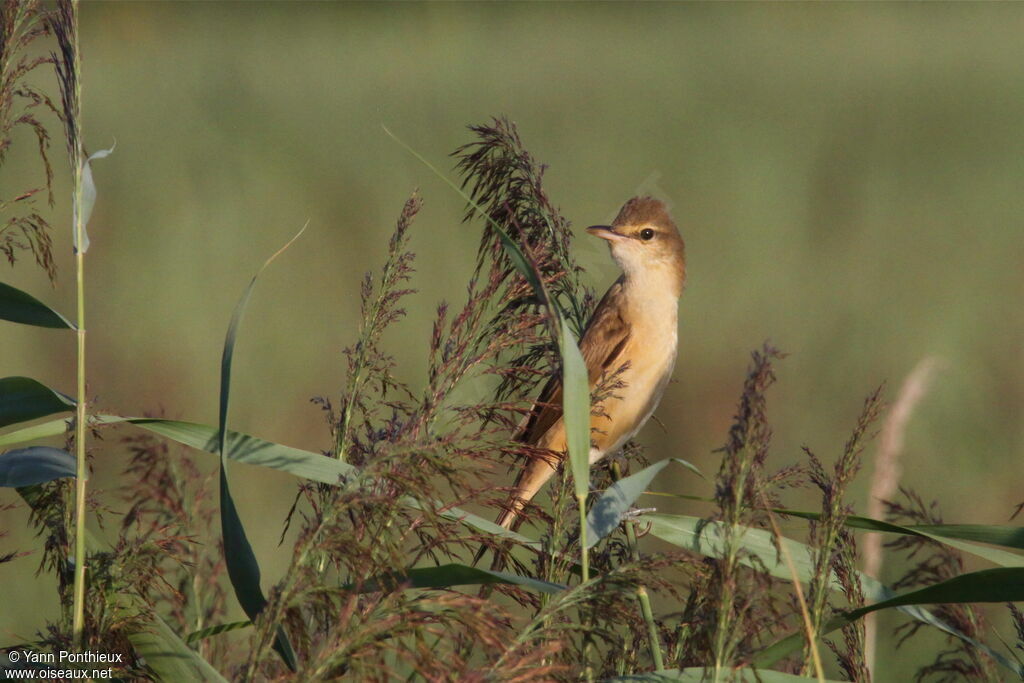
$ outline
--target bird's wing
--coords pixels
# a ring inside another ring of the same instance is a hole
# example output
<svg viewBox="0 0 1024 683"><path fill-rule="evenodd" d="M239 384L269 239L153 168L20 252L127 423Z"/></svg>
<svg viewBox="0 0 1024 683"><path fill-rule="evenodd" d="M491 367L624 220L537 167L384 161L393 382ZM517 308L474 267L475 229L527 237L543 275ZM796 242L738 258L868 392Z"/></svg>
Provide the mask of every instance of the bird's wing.
<svg viewBox="0 0 1024 683"><path fill-rule="evenodd" d="M615 369L616 360L620 357L630 335L630 325L621 315L623 304L623 276L609 288L599 303L587 324L579 346L588 374L590 389L594 387L604 372ZM545 434L560 420L562 413L562 385L559 377L552 377L540 394L525 423L515 439L521 443L538 444Z"/></svg>
<svg viewBox="0 0 1024 683"><path fill-rule="evenodd" d="M506 507L498 517L497 523L506 528L513 528L521 522L520 512L554 473L558 460L564 456L565 440L562 422L562 386L557 377L553 377L544 388L516 438L519 442L549 449L547 458L539 454L531 458L519 473ZM621 316L624 278L620 278L608 291L599 303L587 325L580 343L580 351L588 371L589 385L592 390L605 371L614 370L630 335L630 324Z"/></svg>

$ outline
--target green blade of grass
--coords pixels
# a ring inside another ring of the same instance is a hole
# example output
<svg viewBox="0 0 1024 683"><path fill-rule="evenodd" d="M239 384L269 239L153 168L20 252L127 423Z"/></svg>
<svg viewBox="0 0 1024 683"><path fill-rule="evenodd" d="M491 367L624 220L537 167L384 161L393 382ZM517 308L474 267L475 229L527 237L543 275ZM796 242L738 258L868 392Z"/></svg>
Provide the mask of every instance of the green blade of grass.
<svg viewBox="0 0 1024 683"><path fill-rule="evenodd" d="M918 532L937 539L948 538L953 538L1009 547L1024 550L1024 527L1003 525L945 524L940 525L917 525L898 527L896 529L905 529ZM854 517L849 526L857 526L857 522L862 520L876 522L867 518Z"/></svg>
<svg viewBox="0 0 1024 683"><path fill-rule="evenodd" d="M25 448L12 450L0 455L0 487L10 487L17 488L36 485L57 479L76 476L76 459L65 450L44 446L33 446Z"/></svg>
<svg viewBox="0 0 1024 683"><path fill-rule="evenodd" d="M650 524L650 534L669 543L702 555L712 557L722 557L725 551L723 537L727 526L723 523L690 516L647 513L639 519ZM757 570L764 571L777 578L788 580L792 578L789 570L775 550L775 541L773 533L767 530L741 526L738 530L738 543L745 551L739 558L740 563ZM808 582L815 571L809 547L803 543L783 537L777 541L785 545L794 562L797 575L802 582ZM835 591L841 588L834 577L830 584Z"/></svg>
<svg viewBox="0 0 1024 683"><path fill-rule="evenodd" d="M343 478L355 475L355 467L320 454L303 450L268 441L243 433L225 430L223 434L224 448L227 459L286 472L304 478L336 486ZM126 418L125 420L139 427L209 453L218 454L220 446L220 433L211 426L180 421L146 418Z"/></svg>
<svg viewBox="0 0 1024 683"><path fill-rule="evenodd" d="M27 293L4 283L0 282L0 319L22 324L48 328L76 330L75 325L59 313Z"/></svg>
<svg viewBox="0 0 1024 683"><path fill-rule="evenodd" d="M978 545L978 542L1024 550L1024 527L1004 525L952 524L932 525L899 525L871 518L852 515L846 518L845 526L852 529L926 537L937 542L982 558L1001 566L1024 566L1024 556ZM670 497L701 502L714 503L712 499L698 496L646 491L643 495ZM821 513L787 509L772 509L775 513L807 519L818 520ZM5 444L0 436L0 445Z"/></svg>
<svg viewBox="0 0 1024 683"><path fill-rule="evenodd" d="M239 328L248 302L260 274L271 262L291 245L305 230L305 225L289 242L267 259L254 276L235 307L225 339L222 357L219 408L218 447L220 459L220 516L227 570L237 599L250 620L255 621L267 603L261 588L261 571L230 492L227 474L229 456L227 436L227 420L230 392L231 366ZM274 647L291 671L296 671L298 667L296 656L283 626L277 625Z"/></svg>
<svg viewBox="0 0 1024 683"><path fill-rule="evenodd" d="M1024 549L1024 528L1019 527L974 525L924 525L904 526L865 517L851 516L846 519L846 526L857 529L924 537L951 547L977 556L1004 567L1024 567L1024 556L999 549L982 546L976 543L960 540L965 537L973 540ZM778 510L782 514L809 519L820 519L820 513L785 510Z"/></svg>
<svg viewBox="0 0 1024 683"><path fill-rule="evenodd" d="M649 466L638 472L616 482L606 490L594 505L587 517L587 547L592 547L616 528L639 496L643 494L656 475L672 462L678 463L699 475L703 476L697 468L686 460L675 458L669 458Z"/></svg>
<svg viewBox="0 0 1024 683"><path fill-rule="evenodd" d="M10 425L28 421L60 412L67 412L75 409L75 401L70 397L51 389L31 378L14 376L0 379L0 427L5 427Z"/></svg>
<svg viewBox="0 0 1024 683"><path fill-rule="evenodd" d="M343 478L354 475L357 471L353 466L321 454L286 446L246 434L228 430L226 434L228 458L238 462L275 469L308 479L331 485L338 485ZM121 418L114 416L101 416L107 423L125 421L197 449L213 454L217 454L217 430L210 426L201 424L152 418ZM539 542L517 533L503 528L491 521L455 507L446 507L438 501L439 513L442 517L463 523L475 529L533 547L539 546ZM417 508L421 505L412 498L401 498L402 503Z"/></svg>
<svg viewBox="0 0 1024 683"><path fill-rule="evenodd" d="M962 574L953 578L861 608L853 610L846 615L852 621L876 610L909 605L961 603L1000 603L1024 601L1024 568L1014 567L1001 567Z"/></svg>
<svg viewBox="0 0 1024 683"><path fill-rule="evenodd" d="M574 482L574 490L577 498L584 497L589 493L590 409L590 389L587 369L575 339L566 320L560 317L561 331L560 347L563 367L563 414L569 458Z"/></svg>
<svg viewBox="0 0 1024 683"><path fill-rule="evenodd" d="M70 422L67 418L60 418L9 432L0 436L0 447L4 447L28 442L65 433Z"/></svg>

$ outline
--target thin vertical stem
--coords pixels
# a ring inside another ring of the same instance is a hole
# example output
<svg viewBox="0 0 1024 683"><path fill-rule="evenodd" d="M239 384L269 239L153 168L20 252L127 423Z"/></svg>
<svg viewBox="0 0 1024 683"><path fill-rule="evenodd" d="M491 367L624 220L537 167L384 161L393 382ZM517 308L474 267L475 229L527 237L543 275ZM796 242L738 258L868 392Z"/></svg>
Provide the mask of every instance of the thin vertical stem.
<svg viewBox="0 0 1024 683"><path fill-rule="evenodd" d="M86 501L88 470L86 451L87 413L86 382L86 344L84 274L84 259L85 231L83 211L83 166L86 162L80 136L74 135L71 140L74 169L74 218L77 314L77 394L75 430L76 462L75 505L75 531L72 641L74 649L81 650L84 640L85 619L86 521ZM80 126L81 118L81 82L79 77L78 0L71 0L71 32L73 43L71 72L74 76L73 111Z"/></svg>
<svg viewBox="0 0 1024 683"><path fill-rule="evenodd" d="M84 629L85 563L85 527L87 482L88 472L85 447L87 414L86 405L85 374L84 262L84 255L79 251L76 255L77 285L77 400L75 441L76 449L75 539L74 605L73 618L73 643L76 650L82 647ZM75 226L81 240L81 219ZM76 176L80 178L80 169Z"/></svg>
<svg viewBox="0 0 1024 683"><path fill-rule="evenodd" d="M580 523L581 578L581 583L587 583L589 579L589 552L587 544L586 501L586 494L577 496ZM586 681L590 682L594 680L593 668L589 665L589 655L593 647L589 632L584 632L584 658L585 662L584 677Z"/></svg>
<svg viewBox="0 0 1024 683"><path fill-rule="evenodd" d="M580 521L581 570L581 578L584 583L589 581L589 554L587 546L586 502L586 496L577 496Z"/></svg>
<svg viewBox="0 0 1024 683"><path fill-rule="evenodd" d="M636 593L642 616L647 626L649 642L649 648L656 671L664 670L664 663L661 648L660 638L654 618L649 596L645 586L641 584L637 586ZM640 559L638 544L632 521L627 520L624 525L631 559L638 563ZM617 462L612 462L611 469L613 480L617 482L621 477L621 468Z"/></svg>

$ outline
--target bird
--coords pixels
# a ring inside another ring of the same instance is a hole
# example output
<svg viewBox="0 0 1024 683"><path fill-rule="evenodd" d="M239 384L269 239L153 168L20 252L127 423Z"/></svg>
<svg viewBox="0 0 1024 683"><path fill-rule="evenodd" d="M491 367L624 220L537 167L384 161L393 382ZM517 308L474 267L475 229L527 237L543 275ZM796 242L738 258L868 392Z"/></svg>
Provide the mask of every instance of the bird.
<svg viewBox="0 0 1024 683"><path fill-rule="evenodd" d="M642 428L657 407L675 368L678 342L678 304L686 279L685 243L665 204L654 197L633 197L624 204L611 225L596 225L585 228L589 234L607 241L611 256L623 272L602 297L585 327L579 343L592 391L606 378L614 377L616 389L610 391L592 407L589 461L591 466L617 451ZM548 381L513 438L535 451L518 475L496 524L515 531L522 522L522 511L567 457L566 433L562 418L562 386L557 374Z"/></svg>

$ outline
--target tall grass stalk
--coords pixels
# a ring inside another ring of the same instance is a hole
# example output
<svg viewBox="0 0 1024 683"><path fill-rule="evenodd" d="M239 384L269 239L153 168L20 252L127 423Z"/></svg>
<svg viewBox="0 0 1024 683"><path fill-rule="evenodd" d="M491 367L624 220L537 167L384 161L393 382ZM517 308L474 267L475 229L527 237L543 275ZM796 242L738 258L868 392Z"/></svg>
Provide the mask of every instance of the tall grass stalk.
<svg viewBox="0 0 1024 683"><path fill-rule="evenodd" d="M86 159L80 131L81 109L80 54L78 34L78 0L59 0L50 22L60 53L52 55L60 89L68 154L73 174L73 238L75 249L77 328L77 380L75 436L76 477L74 503L74 569L72 643L75 649L80 649L84 641L86 546L85 530L88 469L86 447L87 407L86 386L86 352L84 252L88 243L84 225L90 209L84 189Z"/></svg>
<svg viewBox="0 0 1024 683"><path fill-rule="evenodd" d="M586 503L586 495L577 496L577 498L580 520L580 535L581 557L581 577L583 582L589 581L589 555L587 545Z"/></svg>
<svg viewBox="0 0 1024 683"><path fill-rule="evenodd" d="M576 497L579 514L580 534L581 572L581 583L585 585L590 581L589 556L587 537L586 506L586 493L581 494L577 493ZM583 651L586 664L584 672L585 679L591 683L594 679L593 667L589 663L589 656L593 648L593 641L588 634L584 633L585 642ZM585 487L589 490L589 478ZM581 610L581 615L586 614L586 610ZM574 486L579 487L574 481Z"/></svg>
<svg viewBox="0 0 1024 683"><path fill-rule="evenodd" d="M74 580L73 643L76 649L81 647L84 629L85 573L85 529L87 480L88 474L86 450L86 429L87 411L85 358L86 344L84 279L84 254L80 250L76 253L77 345L77 400L75 429L76 463L75 512L75 573ZM79 163L75 176L75 202L78 207L75 229L81 245L83 234L81 203L81 166Z"/></svg>
<svg viewBox="0 0 1024 683"><path fill-rule="evenodd" d="M656 670L660 671L665 668L662 654L659 634L656 622L655 622L648 592L645 585L639 584L636 590L636 594L642 616L647 627L650 653ZM630 557L636 563L640 563L640 557L634 524L633 520L627 520L624 525ZM621 479L621 468L618 462L612 462L610 467L613 481Z"/></svg>

